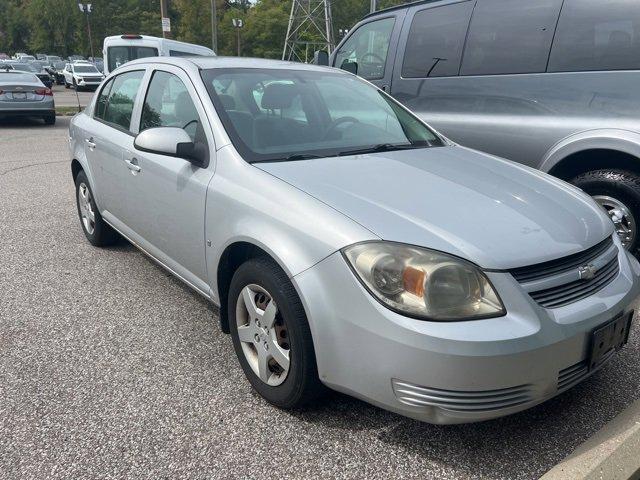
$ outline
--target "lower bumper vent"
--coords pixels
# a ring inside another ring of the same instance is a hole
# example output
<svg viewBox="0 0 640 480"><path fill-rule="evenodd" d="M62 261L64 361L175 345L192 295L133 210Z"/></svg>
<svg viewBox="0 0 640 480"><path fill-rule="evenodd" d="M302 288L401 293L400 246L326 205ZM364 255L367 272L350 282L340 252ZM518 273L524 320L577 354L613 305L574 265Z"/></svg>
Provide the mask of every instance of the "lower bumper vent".
<svg viewBox="0 0 640 480"><path fill-rule="evenodd" d="M514 387L494 390L480 391L452 391L418 386L396 379L392 379L392 386L395 394L399 401L405 404L418 407L431 406L453 411L466 412L479 412L496 410L513 407L527 403L534 399L531 385L522 385Z"/></svg>

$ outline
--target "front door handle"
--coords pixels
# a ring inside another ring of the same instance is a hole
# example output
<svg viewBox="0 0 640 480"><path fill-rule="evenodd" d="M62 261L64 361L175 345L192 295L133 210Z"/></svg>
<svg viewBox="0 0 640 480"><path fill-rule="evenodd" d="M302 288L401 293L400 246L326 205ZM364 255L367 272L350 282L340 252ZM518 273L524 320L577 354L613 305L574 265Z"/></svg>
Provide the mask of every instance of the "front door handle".
<svg viewBox="0 0 640 480"><path fill-rule="evenodd" d="M92 141L94 140L93 137L89 137L91 138L85 138L85 141L88 147L92 150L96 147L96 144Z"/></svg>
<svg viewBox="0 0 640 480"><path fill-rule="evenodd" d="M125 159L125 164L126 162L127 167L134 175L140 172L141 171L141 167L137 164L137 160L136 158L133 158L129 159Z"/></svg>

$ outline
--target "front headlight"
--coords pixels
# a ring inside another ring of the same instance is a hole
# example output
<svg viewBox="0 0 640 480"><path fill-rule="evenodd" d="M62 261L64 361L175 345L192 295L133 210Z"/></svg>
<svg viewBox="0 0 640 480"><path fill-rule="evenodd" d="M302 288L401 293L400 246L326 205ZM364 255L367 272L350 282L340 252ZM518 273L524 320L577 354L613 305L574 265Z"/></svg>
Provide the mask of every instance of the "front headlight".
<svg viewBox="0 0 640 480"><path fill-rule="evenodd" d="M476 266L459 258L428 249L389 242L376 241L352 245L343 249L343 254L360 280L377 299L391 309L406 315L434 321L458 321L503 316L506 312L498 295L484 273Z"/></svg>

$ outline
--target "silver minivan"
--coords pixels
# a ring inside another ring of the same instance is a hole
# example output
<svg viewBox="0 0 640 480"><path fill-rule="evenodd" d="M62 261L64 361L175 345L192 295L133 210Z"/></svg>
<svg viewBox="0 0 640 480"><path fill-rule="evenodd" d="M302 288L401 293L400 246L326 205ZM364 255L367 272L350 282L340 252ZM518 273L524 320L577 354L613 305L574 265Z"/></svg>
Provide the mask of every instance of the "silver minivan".
<svg viewBox="0 0 640 480"><path fill-rule="evenodd" d="M625 247L634 251L639 247L638 222L640 218L640 89L640 2L633 0L537 0L533 2L518 2L510 0L424 0L374 13L355 26L331 56L330 65L353 71L391 94L448 137L463 145L523 163L575 184L595 197L609 212Z"/></svg>

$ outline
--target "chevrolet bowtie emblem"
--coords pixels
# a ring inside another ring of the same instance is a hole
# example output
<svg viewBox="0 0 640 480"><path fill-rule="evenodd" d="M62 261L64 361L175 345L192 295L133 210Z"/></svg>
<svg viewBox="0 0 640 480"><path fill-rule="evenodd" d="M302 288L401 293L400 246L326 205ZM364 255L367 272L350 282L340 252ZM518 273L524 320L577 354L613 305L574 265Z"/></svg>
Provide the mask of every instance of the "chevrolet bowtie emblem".
<svg viewBox="0 0 640 480"><path fill-rule="evenodd" d="M597 270L595 266L591 264L580 266L578 268L578 273L579 279L584 280L588 280L594 278L596 274Z"/></svg>

